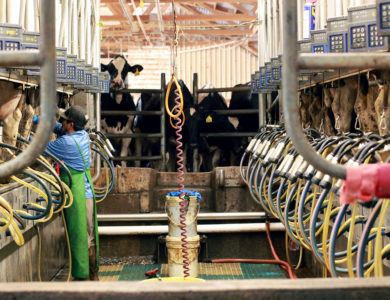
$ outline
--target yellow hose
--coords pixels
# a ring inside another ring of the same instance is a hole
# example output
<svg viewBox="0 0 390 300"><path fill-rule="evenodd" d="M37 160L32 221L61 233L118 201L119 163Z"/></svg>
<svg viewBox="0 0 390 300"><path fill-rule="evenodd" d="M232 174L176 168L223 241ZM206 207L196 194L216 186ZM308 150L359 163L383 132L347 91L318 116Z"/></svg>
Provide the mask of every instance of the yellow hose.
<svg viewBox="0 0 390 300"><path fill-rule="evenodd" d="M180 85L179 85L175 76L173 74L172 76L167 89L165 99L165 105L166 111L171 118L175 119L179 117L182 113L184 105L183 97ZM177 107L178 112L175 114L170 110L169 105L169 96L173 82L175 84L180 95L180 104L178 108Z"/></svg>
<svg viewBox="0 0 390 300"><path fill-rule="evenodd" d="M374 256L374 263L375 267L374 271L375 277L383 277L383 271L382 256L381 252L382 246L382 234L381 230L379 230L383 226L386 216L387 211L389 204L390 199L386 199L383 202L380 213L378 219L378 225L377 223L378 230L376 235L374 251L375 251Z"/></svg>
<svg viewBox="0 0 390 300"><path fill-rule="evenodd" d="M347 246L347 265L349 277L353 278L355 277L353 269L352 258L352 245L354 232L355 226L356 214L357 206L357 202L355 202L353 206L352 212L351 219L352 220L350 228L349 227Z"/></svg>

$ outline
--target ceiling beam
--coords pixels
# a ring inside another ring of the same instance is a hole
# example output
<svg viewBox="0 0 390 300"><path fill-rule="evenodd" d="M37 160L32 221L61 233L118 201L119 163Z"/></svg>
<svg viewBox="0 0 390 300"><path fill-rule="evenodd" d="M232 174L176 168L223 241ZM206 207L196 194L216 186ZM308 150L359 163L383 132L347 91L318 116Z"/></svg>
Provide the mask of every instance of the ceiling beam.
<svg viewBox="0 0 390 300"><path fill-rule="evenodd" d="M105 53L105 50L110 49L110 51L115 49L119 49L120 51L120 46L118 43L112 42L110 43L102 43L101 46L101 51ZM187 42L186 41L185 46L210 46L210 42L206 41L197 41L195 42ZM148 47L148 46L145 42L144 46L133 42L123 42L122 45L124 47L138 47L143 46ZM226 41L222 41L219 43L217 42L213 43L213 46L217 46L220 44L221 46L226 45ZM170 46L172 42L168 41L164 43L166 46ZM239 41L236 42L239 43Z"/></svg>
<svg viewBox="0 0 390 300"><path fill-rule="evenodd" d="M181 30L187 35L199 35L218 36L223 35L232 36L252 35L253 33L254 32L250 29L211 29L201 30L183 29L185 30ZM120 30L108 29L102 31L104 37L127 35L130 32L127 30ZM146 34L150 34L154 32L153 30L146 30ZM165 33L169 34L169 30Z"/></svg>
<svg viewBox="0 0 390 300"><path fill-rule="evenodd" d="M177 15L176 18L177 21L251 21L256 20L256 16L250 16L242 14L214 14L212 15ZM101 21L127 21L126 17L114 15L115 16L104 16L104 15L100 17ZM155 22L155 20L151 20L149 16L140 16L141 22ZM173 21L173 15L162 15L164 21ZM132 21L136 21L134 16Z"/></svg>
<svg viewBox="0 0 390 300"><path fill-rule="evenodd" d="M215 36L222 35L245 35L249 34L250 35L254 34L252 29L207 29L203 30L199 29L184 29L179 32L184 32L185 34L194 35L192 34L209 35ZM106 29L108 30L103 30L103 37L125 35L129 33L129 31L124 29L117 30L113 29ZM146 30L146 34L155 33L155 31L151 30ZM165 32L169 34L169 31Z"/></svg>
<svg viewBox="0 0 390 300"><path fill-rule="evenodd" d="M159 0L155 0L157 5L156 9L159 22L160 32L163 37L164 27L164 23L162 17L161 6ZM147 14L146 11L145 14ZM150 6L152 6L151 4Z"/></svg>
<svg viewBox="0 0 390 300"><path fill-rule="evenodd" d="M150 39L145 30L141 19L140 20L140 16L136 15L137 20L142 32L143 33L145 38L149 43L151 45L152 45L152 41L151 43ZM131 0L133 9L135 11L137 9L135 4L134 0Z"/></svg>
<svg viewBox="0 0 390 300"><path fill-rule="evenodd" d="M224 43L231 41L239 43L244 48L253 53L257 47L257 43L247 43L258 39L256 33L258 29L254 22L256 18L257 0L173 0L180 9L180 14L176 14L176 20L180 29L180 45L206 45ZM135 16L134 11L140 4L140 0L100 0L101 6L110 11L100 17L103 24L112 22L118 25L104 25L102 32L103 40L102 48L109 52L114 48L117 53L121 48L125 50L127 46L144 47L149 46L148 41L157 46L169 46L173 37L173 14L171 10L172 0L143 0L146 6L141 15ZM243 38L247 40L245 44L241 44ZM220 25L220 21L229 26ZM193 24L197 24L193 27L186 24ZM126 17L126 12L129 16L129 21ZM163 15L167 12L171 15ZM234 24L238 21L242 24ZM160 12L156 11L160 7ZM249 21L249 25L244 23ZM164 26L165 30L161 31Z"/></svg>
<svg viewBox="0 0 390 300"><path fill-rule="evenodd" d="M121 16L125 19L123 20L127 20L129 23L131 34L133 31L133 26L132 21L133 23L132 11L131 11L129 6L127 5L125 0L119 0L119 2L122 8L124 16Z"/></svg>
<svg viewBox="0 0 390 300"><path fill-rule="evenodd" d="M238 11L242 13L248 14L251 12L239 4L233 3L230 4ZM252 13L255 14L255 12Z"/></svg>
<svg viewBox="0 0 390 300"><path fill-rule="evenodd" d="M146 9L143 14L148 15L149 15L156 6L156 5L155 1L154 3L151 3Z"/></svg>
<svg viewBox="0 0 390 300"><path fill-rule="evenodd" d="M242 48L248 51L252 54L256 56L257 58L258 54L258 50L255 48L249 45L241 45Z"/></svg>
<svg viewBox="0 0 390 300"><path fill-rule="evenodd" d="M232 15L231 11L230 13L229 10L229 9L219 6L216 3L214 6L207 3L202 2L198 2L197 5L198 7L206 9L213 13L219 14L217 13L224 14L228 14ZM233 21L227 21L227 24L232 24L234 25ZM212 23L216 24L218 23L214 22Z"/></svg>
<svg viewBox="0 0 390 300"><path fill-rule="evenodd" d="M216 3L234 3L241 4L239 3L253 4L257 3L258 0L239 0L241 1L233 0L205 0L205 2ZM193 3L197 1L191 0L174 0L175 3ZM103 4L111 3L115 3L119 0L101 0L99 1ZM160 0L160 3L171 3L172 0ZM152 0L144 0L144 3L151 3L154 1ZM139 0L135 0L136 4L137 3L141 2ZM131 1L127 0L125 1L129 2ZM199 1L201 0L196 0Z"/></svg>

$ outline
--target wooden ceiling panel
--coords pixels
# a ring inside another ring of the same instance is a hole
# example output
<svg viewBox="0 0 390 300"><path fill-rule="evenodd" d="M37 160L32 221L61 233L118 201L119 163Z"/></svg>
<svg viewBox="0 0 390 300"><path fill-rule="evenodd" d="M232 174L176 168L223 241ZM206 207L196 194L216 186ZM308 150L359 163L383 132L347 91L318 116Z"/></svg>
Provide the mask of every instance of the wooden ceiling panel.
<svg viewBox="0 0 390 300"><path fill-rule="evenodd" d="M223 1L217 0L204 1L174 0L177 29L180 37L179 42L188 45L197 45L223 43L236 41L246 47L250 48L252 53L257 53L257 0L227 0ZM143 7L141 7L141 0L101 0L101 20L103 24L101 48L103 58L111 49L124 49L130 45L135 46L144 46L148 45L161 46L171 45L173 37L173 21L172 0L143 0Z"/></svg>

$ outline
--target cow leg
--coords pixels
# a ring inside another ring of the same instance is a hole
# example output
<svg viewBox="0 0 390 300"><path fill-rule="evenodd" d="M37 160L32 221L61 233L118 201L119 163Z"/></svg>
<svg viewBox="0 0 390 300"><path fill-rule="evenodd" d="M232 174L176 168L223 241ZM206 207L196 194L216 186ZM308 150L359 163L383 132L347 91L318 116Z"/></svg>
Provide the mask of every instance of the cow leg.
<svg viewBox="0 0 390 300"><path fill-rule="evenodd" d="M357 100L357 91L358 87L357 85L358 81L357 77L354 77L345 79L345 86L341 88L340 97L339 102L340 100L340 128L341 132L349 132L351 127L352 117L352 113L354 109L356 98Z"/></svg>
<svg viewBox="0 0 390 300"><path fill-rule="evenodd" d="M34 110L31 104L25 104L22 110L22 117L19 126L19 132L21 136L22 137L28 140L30 133L32 125L32 121L34 116ZM28 146L26 144L20 141L18 141L18 147L22 149L24 149Z"/></svg>
<svg viewBox="0 0 390 300"><path fill-rule="evenodd" d="M19 102L22 93L21 89L15 89L14 87L14 83L5 81L1 81L0 84L0 88L1 92L0 97L0 120L4 120L14 112Z"/></svg>
<svg viewBox="0 0 390 300"><path fill-rule="evenodd" d="M168 152L167 167L166 165L167 172L173 172L175 171L176 163L176 148L172 147L174 146L169 146Z"/></svg>
<svg viewBox="0 0 390 300"><path fill-rule="evenodd" d="M129 152L129 147L132 139L130 138L125 138L123 139L122 140L122 144L121 148L120 157L124 157L128 156ZM127 163L126 161L122 161L121 164L122 167L126 167Z"/></svg>
<svg viewBox="0 0 390 300"><path fill-rule="evenodd" d="M19 101L18 105L15 110L4 119L3 124L4 122L3 129L3 141L4 143L12 146L16 146L16 143L19 125L22 115L21 109L24 103L24 94L23 93L21 97L19 97ZM3 149L2 161L6 161L12 159L12 156L7 150Z"/></svg>
<svg viewBox="0 0 390 300"><path fill-rule="evenodd" d="M212 163L211 161L212 169L212 170L216 168L216 167L220 165L219 164L221 160L221 149L217 148L219 149L216 149L212 157Z"/></svg>
<svg viewBox="0 0 390 300"><path fill-rule="evenodd" d="M167 151L164 153L161 154L165 156L165 164L162 163L162 160L161 163L161 169L160 167L161 172L167 172L168 170L168 165L170 162L169 151Z"/></svg>
<svg viewBox="0 0 390 300"><path fill-rule="evenodd" d="M181 156L182 158L181 164L183 165L183 169L182 167L183 172L187 172L187 151L188 153L187 148L187 146L183 144L182 148L182 152L183 151ZM176 167L178 168L179 166L177 162L176 163Z"/></svg>
<svg viewBox="0 0 390 300"><path fill-rule="evenodd" d="M193 172L199 172L200 170L200 163L199 148L197 147L192 147L193 161Z"/></svg>
<svg viewBox="0 0 390 300"><path fill-rule="evenodd" d="M170 162L168 165L168 172L176 172L179 166L178 163L178 159L177 155L178 155L176 147L176 145L170 147L169 156ZM183 170L184 171L185 167Z"/></svg>
<svg viewBox="0 0 390 300"><path fill-rule="evenodd" d="M136 138L135 141L135 152L136 156L142 156L143 154L143 150L142 152L144 141L146 139L142 138ZM141 161L137 161L139 160L135 161L135 167L141 167ZM139 133L139 131L140 130L136 129L135 132Z"/></svg>

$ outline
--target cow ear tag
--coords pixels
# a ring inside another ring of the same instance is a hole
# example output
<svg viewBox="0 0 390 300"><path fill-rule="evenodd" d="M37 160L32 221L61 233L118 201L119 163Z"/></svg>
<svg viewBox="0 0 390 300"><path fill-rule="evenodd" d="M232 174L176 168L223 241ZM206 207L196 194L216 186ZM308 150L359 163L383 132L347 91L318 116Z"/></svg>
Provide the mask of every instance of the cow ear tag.
<svg viewBox="0 0 390 300"><path fill-rule="evenodd" d="M210 115L208 115L206 119L206 123L212 123L213 121L212 116Z"/></svg>
<svg viewBox="0 0 390 300"><path fill-rule="evenodd" d="M133 74L136 76L138 76L140 73L138 69L139 68L136 68L136 72Z"/></svg>

